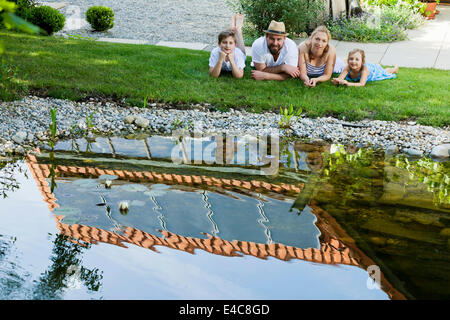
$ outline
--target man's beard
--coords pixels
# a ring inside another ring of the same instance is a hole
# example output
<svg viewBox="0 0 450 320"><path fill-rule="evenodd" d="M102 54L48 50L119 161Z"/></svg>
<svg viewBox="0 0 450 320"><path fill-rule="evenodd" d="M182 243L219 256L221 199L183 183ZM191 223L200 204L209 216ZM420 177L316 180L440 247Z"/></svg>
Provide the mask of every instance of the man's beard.
<svg viewBox="0 0 450 320"><path fill-rule="evenodd" d="M281 46L278 48L277 48L274 46L270 46L269 48L269 52L270 51L272 55L276 55L280 52L282 47Z"/></svg>

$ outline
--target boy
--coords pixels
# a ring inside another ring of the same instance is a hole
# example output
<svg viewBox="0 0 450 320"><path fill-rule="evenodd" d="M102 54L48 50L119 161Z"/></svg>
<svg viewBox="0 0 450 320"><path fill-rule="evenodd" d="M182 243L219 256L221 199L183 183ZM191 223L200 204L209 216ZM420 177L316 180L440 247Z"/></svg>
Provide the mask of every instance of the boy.
<svg viewBox="0 0 450 320"><path fill-rule="evenodd" d="M210 76L216 78L220 75L222 71L231 72L232 76L236 78L242 78L244 74L245 62L246 60L245 49L242 38L242 21L243 23L242 14L233 16L232 30L229 30L221 32L218 37L218 47L212 50L209 61L209 70Z"/></svg>

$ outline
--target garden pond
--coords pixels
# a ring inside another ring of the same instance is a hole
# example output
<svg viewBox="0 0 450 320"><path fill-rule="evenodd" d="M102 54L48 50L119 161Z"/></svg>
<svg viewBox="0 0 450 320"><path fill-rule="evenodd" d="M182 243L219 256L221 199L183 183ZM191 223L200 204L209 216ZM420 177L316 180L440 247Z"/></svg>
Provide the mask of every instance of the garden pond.
<svg viewBox="0 0 450 320"><path fill-rule="evenodd" d="M450 162L437 162L427 158L415 159L357 147L298 141L271 141L265 144L254 138L223 140L217 137L179 138L160 136L132 136L126 138L106 137L60 141L25 158L5 158L1 160L0 259L0 299L450 299ZM268 175L264 169L274 165L280 168Z"/></svg>

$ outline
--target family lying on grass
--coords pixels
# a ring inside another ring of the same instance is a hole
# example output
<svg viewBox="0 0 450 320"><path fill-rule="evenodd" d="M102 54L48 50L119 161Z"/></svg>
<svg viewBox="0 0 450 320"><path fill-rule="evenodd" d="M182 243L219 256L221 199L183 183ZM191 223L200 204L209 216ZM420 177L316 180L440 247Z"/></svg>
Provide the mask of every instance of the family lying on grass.
<svg viewBox="0 0 450 320"><path fill-rule="evenodd" d="M336 57L336 48L330 43L331 35L326 26L320 26L316 28L308 39L297 46L294 41L288 38L283 22L272 21L267 29L264 36L255 40L252 46L252 78L256 80L284 80L290 78L299 78L307 87L315 87L317 83L330 80L333 73L341 75L331 80L333 84L351 86L364 86L367 82L395 78L398 71L398 67L384 69L378 64L365 63L365 52L360 49L354 49L348 54L347 63ZM242 32L243 16L238 14L233 16L231 29L220 33L218 37L218 47L212 50L209 61L209 72L212 77L217 77L222 73L228 73L237 78L243 78L246 56Z"/></svg>

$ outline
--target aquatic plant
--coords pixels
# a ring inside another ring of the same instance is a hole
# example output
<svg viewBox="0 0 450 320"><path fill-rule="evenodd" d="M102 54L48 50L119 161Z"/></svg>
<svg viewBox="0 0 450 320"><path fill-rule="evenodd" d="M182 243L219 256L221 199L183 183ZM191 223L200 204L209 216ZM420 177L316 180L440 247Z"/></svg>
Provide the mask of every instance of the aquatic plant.
<svg viewBox="0 0 450 320"><path fill-rule="evenodd" d="M112 181L111 180L105 180L105 188L109 189L110 187L111 189Z"/></svg>
<svg viewBox="0 0 450 320"><path fill-rule="evenodd" d="M54 144L56 140L57 127L56 122L57 109L54 107L51 109L50 110L51 122L49 126L50 134L51 135L50 139L49 144L52 149L54 148Z"/></svg>
<svg viewBox="0 0 450 320"><path fill-rule="evenodd" d="M183 123L181 119L176 118L176 119L172 121L171 128L173 130L175 130L181 128Z"/></svg>
<svg viewBox="0 0 450 320"><path fill-rule="evenodd" d="M119 209L121 214L126 214L128 212L129 208L129 202L127 201L121 201L119 204Z"/></svg>
<svg viewBox="0 0 450 320"><path fill-rule="evenodd" d="M284 108L284 110L281 106L280 109L281 118L279 122L279 127L282 128L286 129L291 128L293 119L294 115L296 120L297 120L301 117L302 109L300 106L295 113L294 108L292 103L288 108Z"/></svg>
<svg viewBox="0 0 450 320"><path fill-rule="evenodd" d="M86 128L87 132L90 132L93 127L94 127L93 120L94 113L93 111L90 115L86 114Z"/></svg>

